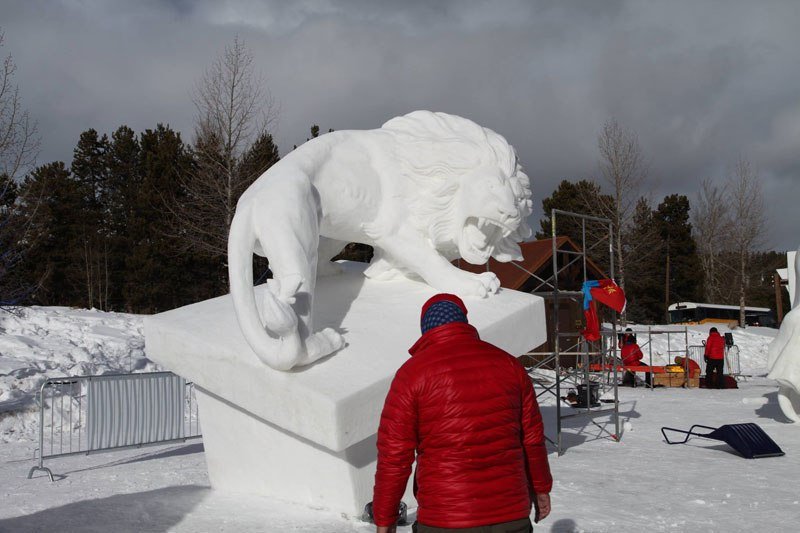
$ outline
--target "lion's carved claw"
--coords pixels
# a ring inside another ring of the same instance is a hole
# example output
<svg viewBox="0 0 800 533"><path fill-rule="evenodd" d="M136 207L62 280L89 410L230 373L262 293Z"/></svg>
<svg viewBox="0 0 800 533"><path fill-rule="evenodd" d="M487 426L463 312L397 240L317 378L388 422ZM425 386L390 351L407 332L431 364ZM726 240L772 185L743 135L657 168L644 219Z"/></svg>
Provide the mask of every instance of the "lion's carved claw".
<svg viewBox="0 0 800 533"><path fill-rule="evenodd" d="M499 280L495 274L491 272L485 272L478 274L474 274L463 271L457 271L455 276L451 276L445 284L446 285L438 288L446 292L451 292L465 298L485 298L497 292L500 288L500 284Z"/></svg>

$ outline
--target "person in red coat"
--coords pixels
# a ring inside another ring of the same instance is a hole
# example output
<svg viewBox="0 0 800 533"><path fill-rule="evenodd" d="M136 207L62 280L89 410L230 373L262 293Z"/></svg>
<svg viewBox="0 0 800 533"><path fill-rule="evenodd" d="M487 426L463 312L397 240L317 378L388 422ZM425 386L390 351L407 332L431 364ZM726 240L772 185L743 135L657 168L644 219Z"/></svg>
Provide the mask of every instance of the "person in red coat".
<svg viewBox="0 0 800 533"><path fill-rule="evenodd" d="M622 338L623 343L620 354L623 366L637 366L641 365L641 361L644 356L639 346L636 341L631 329L628 328ZM635 373L630 371L626 370L623 376L622 384L625 385L635 386ZM649 384L649 372L646 377L646 380Z"/></svg>
<svg viewBox="0 0 800 533"><path fill-rule="evenodd" d="M536 509L535 521L541 520L549 514L552 482L545 445L543 425L532 383L522 365L510 354L480 339L477 330L466 321L467 310L460 298L449 294L437 294L424 304L421 315L422 336L409 351L412 356L397 372L385 401L377 436L378 457L373 500L373 515L378 533L394 533L400 503L416 456L414 492L418 503L417 520L414 531L420 533L490 526L498 533L532 531L530 516L532 504Z"/></svg>
<svg viewBox="0 0 800 533"><path fill-rule="evenodd" d="M715 326L710 329L709 335L705 343L704 357L706 365L706 388L716 388L723 389L725 388L723 371L724 367L724 358L725 342L723 338L719 333Z"/></svg>
<svg viewBox="0 0 800 533"><path fill-rule="evenodd" d="M621 349L621 355L623 366L639 366L643 357L643 354L633 335L625 333L627 334L623 336L623 345ZM627 331L631 331L629 327Z"/></svg>

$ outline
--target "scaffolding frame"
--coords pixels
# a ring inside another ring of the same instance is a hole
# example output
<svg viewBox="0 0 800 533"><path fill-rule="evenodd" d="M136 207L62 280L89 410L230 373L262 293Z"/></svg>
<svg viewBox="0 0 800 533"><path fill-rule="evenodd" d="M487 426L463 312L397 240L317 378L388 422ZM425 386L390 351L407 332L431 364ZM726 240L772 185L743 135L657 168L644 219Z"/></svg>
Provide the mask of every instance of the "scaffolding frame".
<svg viewBox="0 0 800 533"><path fill-rule="evenodd" d="M555 209L551 213L552 275L547 279L538 278L541 283L531 292L536 293L549 288L552 292L552 302L553 352L528 352L541 358L533 364L529 371L531 378L538 386L537 398L549 393L555 396L556 412L556 438L544 437L556 447L559 457L565 453L562 436L564 420L576 417L587 417L590 422L606 433L615 441L620 442L617 341L617 316L613 313L611 330L601 331L601 340L589 344L578 331L562 331L559 321L559 298L582 298L583 292L561 290L559 279L566 269L576 264L581 265L583 281L588 281L587 270L587 255L608 241L608 279L614 279L614 250L613 227L609 219ZM557 222L559 216L577 219L581 225L581 240L580 251L559 250L557 246ZM574 386L577 392L582 384L585 390L580 393L586 396L579 400L579 406L570 405L561 395L565 386ZM608 233L598 237L596 242L587 243L587 222L601 225ZM594 420L595 415L611 413L614 421L614 434L609 432ZM599 398L613 391L612 407L602 407ZM575 367L562 367L562 356L575 357ZM555 373L554 382L550 383L544 371L551 364ZM567 338L578 339L562 349L561 340ZM561 402L571 406L571 412L565 412ZM559 254L565 256L562 267L558 263Z"/></svg>

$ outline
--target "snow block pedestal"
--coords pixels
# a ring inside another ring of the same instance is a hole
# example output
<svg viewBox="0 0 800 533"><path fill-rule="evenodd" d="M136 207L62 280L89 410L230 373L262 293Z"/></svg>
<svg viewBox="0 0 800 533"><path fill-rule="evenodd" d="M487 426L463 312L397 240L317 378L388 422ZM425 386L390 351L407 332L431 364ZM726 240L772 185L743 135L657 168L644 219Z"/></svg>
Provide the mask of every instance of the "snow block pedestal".
<svg viewBox="0 0 800 533"><path fill-rule="evenodd" d="M223 296L145 318L145 337L147 357L195 384L199 402L202 431L211 484L215 489L259 494L358 516L372 497L376 459L376 434L383 403L396 370L410 357L407 351L419 337L419 315L422 304L436 292L426 284L409 280L375 281L365 278L357 266L348 265L348 273L318 279L315 301L315 328L332 327L343 333L348 344L344 349L311 365L280 373L259 362L240 332L230 296ZM469 321L479 330L481 338L519 356L546 341L544 303L540 297L503 289L488 299L466 301ZM410 487L404 501L413 506ZM256 288L257 302L263 290L262 286Z"/></svg>

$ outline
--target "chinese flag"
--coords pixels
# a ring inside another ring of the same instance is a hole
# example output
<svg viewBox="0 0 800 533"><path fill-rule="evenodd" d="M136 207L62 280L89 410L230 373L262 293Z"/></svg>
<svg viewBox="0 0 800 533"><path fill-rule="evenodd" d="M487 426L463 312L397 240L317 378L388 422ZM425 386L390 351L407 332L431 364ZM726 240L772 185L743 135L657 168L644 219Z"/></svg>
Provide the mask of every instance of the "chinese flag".
<svg viewBox="0 0 800 533"><path fill-rule="evenodd" d="M586 328L580 333L587 341L592 342L599 340L601 337L599 329L599 321L594 302L590 301L588 305L584 309L584 317L586 324Z"/></svg>
<svg viewBox="0 0 800 533"><path fill-rule="evenodd" d="M621 288L611 279L597 280L598 286L590 288L590 292L593 299L620 313L624 310L626 303L625 295Z"/></svg>

